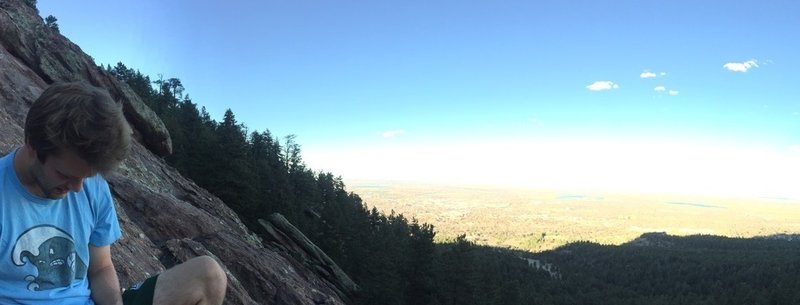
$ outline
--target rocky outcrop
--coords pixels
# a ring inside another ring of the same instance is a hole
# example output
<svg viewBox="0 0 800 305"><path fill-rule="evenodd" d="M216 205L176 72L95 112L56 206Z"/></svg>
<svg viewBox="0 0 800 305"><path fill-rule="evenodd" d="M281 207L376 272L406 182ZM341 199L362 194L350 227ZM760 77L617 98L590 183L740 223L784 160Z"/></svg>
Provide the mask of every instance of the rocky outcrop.
<svg viewBox="0 0 800 305"><path fill-rule="evenodd" d="M314 244L299 230L290 223L286 218L276 213L269 216L269 220L258 219L258 221L265 230L265 238L277 248L288 253L304 265L314 270L323 277L336 285L335 290L344 300L355 295L360 291L360 287L354 282L349 277L340 267L319 248Z"/></svg>
<svg viewBox="0 0 800 305"><path fill-rule="evenodd" d="M123 103L126 116L135 130L136 139L130 156L116 172L108 176L123 232L123 238L112 246L112 254L123 287L198 255L208 255L215 258L223 265L230 280L225 304L345 304L338 294L341 284L319 276L312 270L271 243L265 245L257 235L247 229L234 212L219 199L182 176L159 157L171 153L171 143L164 125L127 86L97 67L91 58L56 31L45 26L35 10L20 0L0 0L0 155L23 143L22 126L27 109L48 84L57 81L82 81L107 89L115 99Z"/></svg>
<svg viewBox="0 0 800 305"><path fill-rule="evenodd" d="M525 261L528 265L528 267L538 270L542 271L547 272L549 276L553 279L558 280L562 280L562 275L558 270L557 266L551 263L543 262L543 261L522 256L519 256L519 258Z"/></svg>

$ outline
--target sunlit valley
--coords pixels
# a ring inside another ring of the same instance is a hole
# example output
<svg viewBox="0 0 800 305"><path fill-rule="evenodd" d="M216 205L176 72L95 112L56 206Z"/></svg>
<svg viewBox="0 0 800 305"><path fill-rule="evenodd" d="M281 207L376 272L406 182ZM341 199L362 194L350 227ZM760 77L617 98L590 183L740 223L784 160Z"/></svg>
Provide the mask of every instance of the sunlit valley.
<svg viewBox="0 0 800 305"><path fill-rule="evenodd" d="M433 224L436 228L438 241L450 241L463 234L469 240L478 244L537 252L554 249L572 242L585 241L610 245L619 245L633 240L644 233L659 232L677 236L698 235L712 235L741 238L761 237L800 233L800 201L787 198L754 198L718 197L692 195L604 193L598 192L578 192L513 188L424 184L356 180L348 182L348 188L359 195L368 206L375 207L387 214L393 212L416 218L420 221Z"/></svg>

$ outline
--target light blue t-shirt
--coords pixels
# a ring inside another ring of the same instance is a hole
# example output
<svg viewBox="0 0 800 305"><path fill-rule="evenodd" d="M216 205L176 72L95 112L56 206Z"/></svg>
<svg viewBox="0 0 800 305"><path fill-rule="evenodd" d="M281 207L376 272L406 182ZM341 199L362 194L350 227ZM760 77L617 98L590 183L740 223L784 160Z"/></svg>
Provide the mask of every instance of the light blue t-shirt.
<svg viewBox="0 0 800 305"><path fill-rule="evenodd" d="M88 244L96 246L110 245L122 236L108 184L100 175L85 178L80 192L71 192L64 198L55 200L40 198L30 193L21 183L13 167L15 151L0 159L0 304L58 304L81 305L92 304L87 273L89 262Z"/></svg>

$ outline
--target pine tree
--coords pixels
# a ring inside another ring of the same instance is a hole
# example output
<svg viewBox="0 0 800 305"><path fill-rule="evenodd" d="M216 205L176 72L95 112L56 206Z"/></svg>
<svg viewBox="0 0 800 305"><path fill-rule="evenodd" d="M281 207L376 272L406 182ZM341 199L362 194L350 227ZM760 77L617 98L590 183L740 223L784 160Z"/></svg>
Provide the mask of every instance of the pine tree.
<svg viewBox="0 0 800 305"><path fill-rule="evenodd" d="M48 15L45 19L45 25L49 28L54 30L57 32L59 32L59 27L57 23L57 18L52 15Z"/></svg>
<svg viewBox="0 0 800 305"><path fill-rule="evenodd" d="M213 174L209 188L212 192L241 214L248 215L257 210L254 183L256 175L248 163L248 148L243 125L238 124L232 111L227 109L222 120L217 127L215 134L218 141L212 164Z"/></svg>

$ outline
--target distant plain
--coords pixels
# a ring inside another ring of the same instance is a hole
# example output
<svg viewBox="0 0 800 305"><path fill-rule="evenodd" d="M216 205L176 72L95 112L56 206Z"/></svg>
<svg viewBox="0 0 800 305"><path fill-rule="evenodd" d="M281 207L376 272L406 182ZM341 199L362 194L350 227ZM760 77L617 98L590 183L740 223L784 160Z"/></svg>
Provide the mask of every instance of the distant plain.
<svg viewBox="0 0 800 305"><path fill-rule="evenodd" d="M484 245L521 249L537 252L552 249L577 240L616 245L630 241L646 232L662 232L680 236L701 234L734 237L749 237L800 233L800 200L784 198L732 198L667 194L632 194L473 186L438 185L354 180L346 182L348 190L358 194L370 208L375 207L388 215L391 211L435 226L437 242L450 240L464 233L468 240Z"/></svg>

